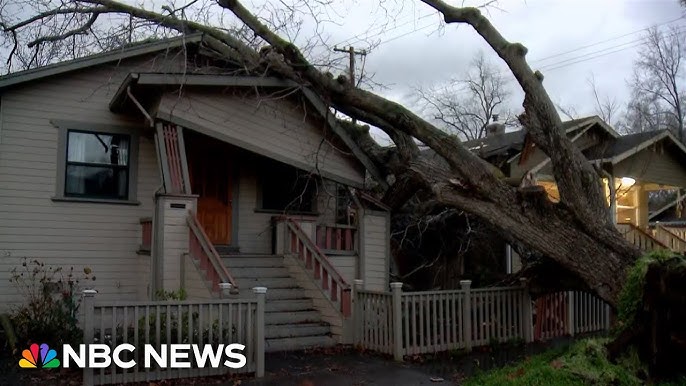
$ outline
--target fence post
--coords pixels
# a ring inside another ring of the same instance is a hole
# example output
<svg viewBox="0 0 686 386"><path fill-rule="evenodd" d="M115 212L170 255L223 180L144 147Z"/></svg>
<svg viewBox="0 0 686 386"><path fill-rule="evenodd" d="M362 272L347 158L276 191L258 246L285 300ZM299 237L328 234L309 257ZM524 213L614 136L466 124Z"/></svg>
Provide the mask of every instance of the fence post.
<svg viewBox="0 0 686 386"><path fill-rule="evenodd" d="M222 299L229 298L232 285L231 283L221 282L220 284L219 282L220 294L220 298Z"/></svg>
<svg viewBox="0 0 686 386"><path fill-rule="evenodd" d="M267 289L266 287L253 287L253 292L257 297L256 320L255 346L256 366L255 377L260 378L264 376L265 368L265 311L265 301Z"/></svg>
<svg viewBox="0 0 686 386"><path fill-rule="evenodd" d="M568 332L571 336L575 336L575 323L576 319L575 310L575 291L567 291L567 303L568 301L567 308L568 306L567 315Z"/></svg>
<svg viewBox="0 0 686 386"><path fill-rule="evenodd" d="M359 279L355 279L353 284L352 299L353 312L352 316L353 324L353 343L356 344L360 343L361 337L362 322L364 317L362 310L361 304L358 300L359 296L359 291L363 290L363 280Z"/></svg>
<svg viewBox="0 0 686 386"><path fill-rule="evenodd" d="M393 353L395 361L403 361L402 316L402 304L401 306L402 298L402 287L403 283L399 282L390 283L392 291L392 305L393 319L392 323L393 339Z"/></svg>
<svg viewBox="0 0 686 386"><path fill-rule="evenodd" d="M526 343L529 343L533 341L533 318L532 301L530 295L526 286L526 278L520 278L520 282L522 286L522 324L523 328L522 331L524 336L523 337Z"/></svg>
<svg viewBox="0 0 686 386"><path fill-rule="evenodd" d="M465 345L465 349L468 351L472 351L472 329L471 306L471 280L461 280L460 285L464 296L462 300L462 325L463 337Z"/></svg>
<svg viewBox="0 0 686 386"><path fill-rule="evenodd" d="M611 314L611 310L609 305L603 301L604 306L605 322L605 326L604 326L606 331L609 331L611 326L611 320L610 322Z"/></svg>
<svg viewBox="0 0 686 386"><path fill-rule="evenodd" d="M94 298L97 292L96 290L90 289L82 291L83 297L82 305L84 312L84 323L83 336L84 344L88 345L93 343L94 335ZM94 384L93 375L93 369L85 367L83 371L83 386L91 386Z"/></svg>

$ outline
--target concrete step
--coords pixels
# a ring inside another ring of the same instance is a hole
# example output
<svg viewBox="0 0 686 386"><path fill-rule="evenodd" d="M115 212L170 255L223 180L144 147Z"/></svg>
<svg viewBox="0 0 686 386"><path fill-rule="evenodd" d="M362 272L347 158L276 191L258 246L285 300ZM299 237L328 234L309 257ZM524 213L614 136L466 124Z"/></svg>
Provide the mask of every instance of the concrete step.
<svg viewBox="0 0 686 386"><path fill-rule="evenodd" d="M299 288L296 281L290 277L284 278L268 278L235 278L239 288L252 288L258 286L267 287L270 291L271 289L288 288Z"/></svg>
<svg viewBox="0 0 686 386"><path fill-rule="evenodd" d="M310 311L287 311L265 312L265 325L278 325L291 324L314 323L321 323L321 315L315 310Z"/></svg>
<svg viewBox="0 0 686 386"><path fill-rule="evenodd" d="M259 257L255 256L247 257L241 255L237 256L222 256L222 260L227 267L231 268L254 267L284 267L283 257L271 255L266 255Z"/></svg>
<svg viewBox="0 0 686 386"><path fill-rule="evenodd" d="M330 326L314 323L308 323L306 324L297 324L275 325L267 325L265 328L265 335L266 339L300 337L326 335L330 335Z"/></svg>
<svg viewBox="0 0 686 386"><path fill-rule="evenodd" d="M336 341L330 336L321 335L319 336L311 336L299 337L285 338L265 339L265 351L269 352L290 351L299 350L316 347L331 347L336 345Z"/></svg>
<svg viewBox="0 0 686 386"><path fill-rule="evenodd" d="M303 289L298 288L294 289L278 289L268 290L266 296L267 301L287 299L293 299L291 300L300 299L307 299L306 293Z"/></svg>
<svg viewBox="0 0 686 386"><path fill-rule="evenodd" d="M295 299L291 300L271 300L265 304L265 312L287 311L291 312L305 310L313 310L313 301L310 299Z"/></svg>
<svg viewBox="0 0 686 386"><path fill-rule="evenodd" d="M229 270L234 278L262 278L271 277L290 278L289 272L287 268L282 266L280 267L230 267Z"/></svg>

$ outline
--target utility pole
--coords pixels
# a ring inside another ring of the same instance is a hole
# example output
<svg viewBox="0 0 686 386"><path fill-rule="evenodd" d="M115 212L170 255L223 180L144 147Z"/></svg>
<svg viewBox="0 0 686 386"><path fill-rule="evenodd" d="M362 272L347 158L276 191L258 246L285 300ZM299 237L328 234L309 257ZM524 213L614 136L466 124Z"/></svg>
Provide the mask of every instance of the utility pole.
<svg viewBox="0 0 686 386"><path fill-rule="evenodd" d="M359 51L355 50L353 46L349 46L348 48L340 48L334 47L334 51L339 52L343 52L348 53L349 57L349 80L352 87L356 87L355 70L355 61L356 55L364 56L368 54L366 50ZM352 122L354 126L356 123L356 119L352 118Z"/></svg>

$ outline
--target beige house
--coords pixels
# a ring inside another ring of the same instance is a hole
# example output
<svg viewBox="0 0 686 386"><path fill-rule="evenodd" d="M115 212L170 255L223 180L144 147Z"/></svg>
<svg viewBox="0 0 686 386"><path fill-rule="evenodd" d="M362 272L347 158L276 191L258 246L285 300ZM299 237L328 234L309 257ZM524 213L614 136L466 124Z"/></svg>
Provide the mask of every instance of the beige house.
<svg viewBox="0 0 686 386"><path fill-rule="evenodd" d="M100 301L154 299L160 292L184 289L190 299L217 297L228 284L246 297L254 286L267 286L266 338L268 351L343 341L343 319L349 311L349 292L354 280L361 279L365 289L386 290L388 286L389 212L363 192L366 173L377 173L371 163L339 127L327 106L311 91L278 78L246 76L206 53L201 35L140 44L110 52L0 77L0 294L4 309L22 301L19 291L9 283L10 270L26 258L38 259L49 265L92 269Z"/></svg>
<svg viewBox="0 0 686 386"><path fill-rule="evenodd" d="M686 252L686 241L672 229L661 227L649 227L649 217L648 196L651 191L686 188L686 147L668 131L660 131L621 135L596 116L563 122L563 126L569 138L600 171L607 196L609 214L627 238L643 249L668 248L681 253ZM489 125L487 138L465 142L466 146L499 168L513 185L532 183L543 186L552 201L559 201L559 196L549 159L527 136L526 129L506 133L504 126L497 123ZM520 264L515 253L509 246L506 251L508 272L517 271Z"/></svg>

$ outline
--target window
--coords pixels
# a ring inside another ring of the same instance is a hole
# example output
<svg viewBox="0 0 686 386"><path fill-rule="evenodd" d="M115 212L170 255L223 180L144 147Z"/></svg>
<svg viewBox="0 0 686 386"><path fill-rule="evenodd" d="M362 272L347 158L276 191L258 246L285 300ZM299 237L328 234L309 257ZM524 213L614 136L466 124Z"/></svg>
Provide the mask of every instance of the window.
<svg viewBox="0 0 686 386"><path fill-rule="evenodd" d="M290 212L314 212L313 202L316 194L316 180L306 173L292 167L286 165L274 164L265 169L264 177L262 178L261 191L261 209L269 211Z"/></svg>
<svg viewBox="0 0 686 386"><path fill-rule="evenodd" d="M69 130L67 134L66 147L66 157L64 187L64 197L72 197L129 200L130 160L131 137L129 135Z"/></svg>

